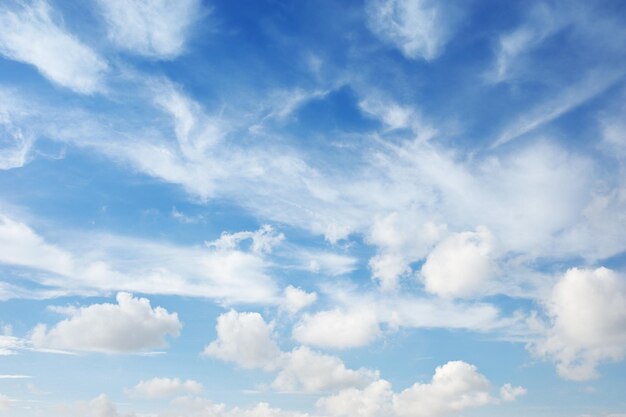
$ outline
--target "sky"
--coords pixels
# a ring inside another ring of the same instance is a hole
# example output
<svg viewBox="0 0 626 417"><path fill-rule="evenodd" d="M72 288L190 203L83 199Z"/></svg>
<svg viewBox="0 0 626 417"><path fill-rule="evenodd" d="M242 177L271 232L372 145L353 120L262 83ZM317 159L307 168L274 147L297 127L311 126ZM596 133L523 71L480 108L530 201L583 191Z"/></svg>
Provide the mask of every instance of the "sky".
<svg viewBox="0 0 626 417"><path fill-rule="evenodd" d="M0 417L625 417L626 411L626 3L619 0L343 0L86 0L5 0L0 3Z"/></svg>

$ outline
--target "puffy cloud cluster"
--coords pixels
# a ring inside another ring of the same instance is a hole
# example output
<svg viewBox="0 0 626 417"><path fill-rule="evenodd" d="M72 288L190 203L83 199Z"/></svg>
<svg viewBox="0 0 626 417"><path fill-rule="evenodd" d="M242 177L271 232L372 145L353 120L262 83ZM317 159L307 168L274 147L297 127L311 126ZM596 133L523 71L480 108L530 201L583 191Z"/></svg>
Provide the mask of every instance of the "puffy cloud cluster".
<svg viewBox="0 0 626 417"><path fill-rule="evenodd" d="M37 325L33 331L31 337L32 344L37 348L109 353L133 353L166 346L166 335L178 336L182 326L176 313L170 313L162 307L152 308L148 299L134 297L130 294L121 292L116 295L117 304L105 303L76 308L74 307L58 308L54 310L69 316L50 328L43 324Z"/></svg>
<svg viewBox="0 0 626 417"><path fill-rule="evenodd" d="M71 34L65 31L61 25L52 18L51 8L45 0L38 0L31 2L20 2L12 8L9 1L0 6L0 53L10 59L26 63L35 66L40 73L53 82L61 86L66 87L79 93L89 94L104 90L103 78L108 68L107 62L97 54Z"/></svg>
<svg viewBox="0 0 626 417"><path fill-rule="evenodd" d="M317 402L318 407L333 417L348 417L352 416L367 417L387 417L391 416L406 417L434 417L458 413L466 409L495 403L501 400L510 401L525 393L524 389L519 386L514 388L507 384L501 388L501 399L493 396L491 392L491 385L487 378L478 372L476 367L461 361L451 361L437 368L430 383L416 383L410 387L398 393L393 392L390 383L384 380L378 380L363 389L350 388L342 391L332 396L322 398Z"/></svg>
<svg viewBox="0 0 626 417"><path fill-rule="evenodd" d="M546 324L534 319L534 324L544 336L530 345L531 350L538 355L549 358L556 363L558 374L567 379L578 380L591 379L597 375L596 367L600 362L622 360L626 355L626 280L624 276L606 268L588 269L573 268L567 271L554 287L545 305L550 321Z"/></svg>
<svg viewBox="0 0 626 417"><path fill-rule="evenodd" d="M232 310L217 317L217 339L209 344L204 351L205 355L232 362L244 368L262 368L269 371L279 372L271 385L275 390L288 391L322 392L350 386L363 386L377 378L377 373L367 369L354 370L347 368L339 358L313 351L305 347L297 347L289 352L281 351L272 337L272 325L265 322L261 315L257 313L236 312Z"/></svg>

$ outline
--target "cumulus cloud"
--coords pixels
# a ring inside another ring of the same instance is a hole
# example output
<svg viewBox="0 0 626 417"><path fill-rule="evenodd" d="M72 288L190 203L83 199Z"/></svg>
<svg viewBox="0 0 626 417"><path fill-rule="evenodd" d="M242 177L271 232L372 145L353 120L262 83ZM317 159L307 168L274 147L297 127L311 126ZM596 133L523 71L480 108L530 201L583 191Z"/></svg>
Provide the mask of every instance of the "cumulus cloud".
<svg viewBox="0 0 626 417"><path fill-rule="evenodd" d="M52 17L52 10L45 0L35 0L30 2L20 2L14 8L7 3L0 7L0 53L10 59L26 63L35 66L40 73L53 82L79 93L89 94L104 90L103 79L108 67L105 60L67 31Z"/></svg>
<svg viewBox="0 0 626 417"><path fill-rule="evenodd" d="M347 417L355 415L361 417L435 417L457 413L469 408L482 406L500 401L499 397L494 397L491 393L491 385L487 378L478 372L476 367L462 361L451 361L437 368L430 383L416 383L410 387L398 393L393 392L390 383L382 379L374 382L363 389L352 388L341 391L335 395L322 398L317 402L317 406L333 417ZM505 384L501 390L503 400L509 401L526 392L522 387L513 387L509 384Z"/></svg>
<svg viewBox="0 0 626 417"><path fill-rule="evenodd" d="M304 316L301 321L294 326L293 337L299 342L304 344L327 348L337 348L341 349L364 346L370 343L380 335L380 330L378 322L378 318L373 310L363 310L344 311L336 309Z"/></svg>
<svg viewBox="0 0 626 417"><path fill-rule="evenodd" d="M410 264L424 258L430 249L444 234L446 227L442 225L437 225L431 222L420 222L421 216L414 212L409 211L404 213L395 212L376 220L370 230L368 236L368 242L378 247L378 254L369 260L369 265L372 270L372 276L379 281L382 289L389 290L397 289L399 277L410 274L411 270Z"/></svg>
<svg viewBox="0 0 626 417"><path fill-rule="evenodd" d="M201 5L199 0L183 0L172 3L165 0L150 1L140 0L98 0L98 4L107 24L109 39L120 48L144 56L161 59L172 59L184 52L188 34L192 25L201 12Z"/></svg>
<svg viewBox="0 0 626 417"><path fill-rule="evenodd" d="M240 313L232 310L219 316L217 322L217 339L205 347L204 354L226 361L232 362L244 368L262 368L268 371L276 371L277 375L271 385L273 389L280 391L326 392L353 386L364 386L378 377L376 372L363 368L355 370L347 368L341 359L334 356L321 354L303 346L297 347L289 352L281 351L273 338L273 326L267 323L259 313Z"/></svg>
<svg viewBox="0 0 626 417"><path fill-rule="evenodd" d="M419 57L429 61L438 57L442 52L445 46L454 34L458 12L447 7L441 2L429 0L370 0L367 5L368 23L373 32L386 42L396 47L408 58L415 59Z"/></svg>
<svg viewBox="0 0 626 417"><path fill-rule="evenodd" d="M624 276L606 268L588 269L573 268L567 271L561 279L557 282L545 304L549 322L544 324L535 317L533 323L544 336L530 344L531 351L540 356L548 358L555 362L559 375L566 379L579 380L587 380L597 376L596 366L601 362L623 360L626 354L626 280Z"/></svg>
<svg viewBox="0 0 626 417"><path fill-rule="evenodd" d="M486 227L478 227L475 232L465 232L452 235L440 242L428 256L421 269L426 291L448 298L473 296L485 290L489 280L493 278L497 270L495 262L492 258L494 250L494 237Z"/></svg>
<svg viewBox="0 0 626 417"><path fill-rule="evenodd" d="M178 336L182 325L176 313L170 313L162 307L152 308L148 299L134 297L130 294L121 292L116 295L117 304L96 304L78 308L74 307L58 308L54 310L69 317L49 328L43 324L37 325L31 334L31 341L36 348L43 348L106 353L133 353L166 346L166 335Z"/></svg>
<svg viewBox="0 0 626 417"><path fill-rule="evenodd" d="M285 288L284 293L284 297L283 301L281 305L283 309L284 309L291 314L293 314L314 303L317 299L317 294L314 292L309 293L299 288L294 287L290 285Z"/></svg>
<svg viewBox="0 0 626 417"><path fill-rule="evenodd" d="M202 391L203 388L201 384L193 380L182 380L178 378L154 378L140 381L134 388L125 391L131 398L144 398L151 399L168 397L183 393L187 393L196 394Z"/></svg>
<svg viewBox="0 0 626 417"><path fill-rule="evenodd" d="M349 387L361 387L378 378L378 372L363 368L354 370L347 368L343 362L337 357L316 352L302 345L285 355L280 371L271 385L275 390L282 391L327 392Z"/></svg>
<svg viewBox="0 0 626 417"><path fill-rule="evenodd" d="M259 313L249 312L240 313L232 310L219 316L216 324L217 339L204 348L204 355L235 363L244 368L273 368L281 353L272 336L273 326L265 322Z"/></svg>

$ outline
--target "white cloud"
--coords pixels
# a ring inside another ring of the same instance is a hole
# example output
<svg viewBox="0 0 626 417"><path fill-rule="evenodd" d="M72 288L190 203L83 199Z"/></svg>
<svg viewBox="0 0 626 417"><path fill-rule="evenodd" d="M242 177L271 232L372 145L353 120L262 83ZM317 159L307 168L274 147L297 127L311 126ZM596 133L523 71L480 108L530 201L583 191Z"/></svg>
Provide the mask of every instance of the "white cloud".
<svg viewBox="0 0 626 417"><path fill-rule="evenodd" d="M41 74L56 84L69 88L79 93L90 94L104 90L103 78L108 66L105 60L100 57L92 50L66 31L51 17L52 11L45 0L34 0L30 2L19 3L17 7L11 8L6 4L0 8L0 53L11 59L35 66Z"/></svg>
<svg viewBox="0 0 626 417"><path fill-rule="evenodd" d="M317 402L317 406L333 417L435 417L457 413L469 408L477 407L499 402L500 399L491 395L491 385L487 378L478 372L476 367L461 361L451 361L437 368L430 383L417 383L399 393L394 393L391 388L391 384L384 380L378 380L363 389L352 388L341 391L334 395L322 398ZM514 387L507 383L501 389L502 399L508 401L514 400L516 396L522 395L525 391L523 387Z"/></svg>
<svg viewBox="0 0 626 417"><path fill-rule="evenodd" d="M415 59L419 57L429 61L438 57L454 33L457 18L456 11L445 7L443 3L430 0L370 0L367 5L368 23L373 32L383 40L395 46L408 58Z"/></svg>
<svg viewBox="0 0 626 417"><path fill-rule="evenodd" d="M393 407L396 415L403 417L434 417L449 414L456 413L468 408L482 406L494 401L490 394L490 384L485 376L477 372L476 367L461 361L451 361L437 368L430 383L417 383L396 395L393 401Z"/></svg>
<svg viewBox="0 0 626 417"><path fill-rule="evenodd" d="M353 388L345 389L334 395L320 398L316 403L317 407L329 415L335 417L388 417L393 416L392 404L393 393L389 382L381 379L372 383L363 389Z"/></svg>
<svg viewBox="0 0 626 417"><path fill-rule="evenodd" d="M277 375L271 385L274 390L283 391L325 392L353 386L363 386L377 378L378 373L364 368L356 370L348 369L338 357L318 353L304 346L297 347L289 352L281 352L273 337L273 326L265 321L259 313L240 313L232 310L219 316L217 322L217 339L208 345L203 354L234 363L244 368L262 368L268 371L276 371Z"/></svg>
<svg viewBox="0 0 626 417"><path fill-rule="evenodd" d="M288 313L293 314L314 303L317 299L317 295L315 292L309 293L299 288L294 287L290 285L285 288L284 293L284 297L283 301L281 305Z"/></svg>
<svg viewBox="0 0 626 417"><path fill-rule="evenodd" d="M440 242L428 256L421 269L421 274L424 280L425 288L428 292L447 298L462 297L470 297L485 291L490 279L494 278L497 268L493 259L494 245L494 238L488 229L484 227L478 227L475 232L465 232L452 235Z"/></svg>
<svg viewBox="0 0 626 417"><path fill-rule="evenodd" d="M154 294L171 294L215 298L223 301L256 302L273 303L278 301L274 282L266 273L266 263L262 255L278 238L266 231L251 232L253 240L250 251L228 248L180 246L112 235L69 235L64 245L49 243L26 224L0 214L0 263L45 271L45 274L33 274L31 278L52 289L37 296L58 295L64 293L88 293L112 291L124 291ZM22 294L16 289L6 288L14 297Z"/></svg>
<svg viewBox="0 0 626 417"><path fill-rule="evenodd" d="M378 378L378 372L363 368L355 370L350 369L337 357L326 355L313 351L307 347L301 346L286 354L280 371L271 385L275 390L284 391L324 392L333 391L349 387L363 387L372 381Z"/></svg>
<svg viewBox="0 0 626 417"><path fill-rule="evenodd" d="M0 108L0 170L6 170L21 167L27 162L28 155L34 141L31 137L25 135L19 127L14 126L8 113L5 109ZM0 93L0 99L3 99L2 95Z"/></svg>
<svg viewBox="0 0 626 417"><path fill-rule="evenodd" d="M0 335L0 356L6 356L15 354L18 349L23 346L23 342L21 339L14 336L3 334L5 335Z"/></svg>
<svg viewBox="0 0 626 417"><path fill-rule="evenodd" d="M312 315L306 315L294 326L293 337L299 342L304 344L327 348L337 348L341 349L364 346L370 343L381 335L377 317L374 311L370 309L347 311L336 309L316 313Z"/></svg>
<svg viewBox="0 0 626 417"><path fill-rule="evenodd" d="M514 387L510 384L507 383L502 386L500 390L500 396L502 400L508 402L513 401L517 399L517 397L525 395L527 391L525 388L520 386Z"/></svg>
<svg viewBox="0 0 626 417"><path fill-rule="evenodd" d="M387 290L396 290L400 278L411 273L410 264L424 258L430 249L444 234L446 227L429 222L420 222L421 216L414 212L399 213L395 212L381 218L377 219L371 227L367 240L379 248L379 252L369 262L373 277L379 281L382 289Z"/></svg>
<svg viewBox="0 0 626 417"><path fill-rule="evenodd" d="M201 384L193 380L186 380L184 381L178 378L154 378L140 381L135 387L126 391L127 395L133 398L144 398L151 399L168 397L183 393L187 393L196 394L202 391L203 388Z"/></svg>
<svg viewBox="0 0 626 417"><path fill-rule="evenodd" d="M120 48L144 56L161 59L172 59L184 52L186 40L192 25L202 12L200 0L180 0L173 3L165 0L148 1L142 0L98 0L98 4L106 20L109 39Z"/></svg>
<svg viewBox="0 0 626 417"><path fill-rule="evenodd" d="M538 329L543 332L543 337L531 344L530 348L535 354L551 359L556 363L557 371L563 378L575 380L587 380L597 376L596 366L601 362L622 360L626 355L626 279L621 275L607 268L589 269L574 268L567 271L563 277L557 282L545 304L550 321ZM534 326L541 326L540 322Z"/></svg>
<svg viewBox="0 0 626 417"><path fill-rule="evenodd" d="M142 298L134 298L130 293L117 293L117 304L94 304L89 306L76 308L75 307L59 308L54 310L69 316L49 329L46 325L40 324L32 331L31 341L36 348L62 349L81 351L109 353L133 353L166 346L166 335L178 336L182 325L176 313L170 313L162 307L152 308L148 299Z"/></svg>
<svg viewBox="0 0 626 417"><path fill-rule="evenodd" d="M223 232L218 240L207 242L208 247L231 250L237 248L241 241L250 239L252 241L251 250L255 253L270 253L274 247L282 242L285 238L284 234L280 233L275 233L274 229L269 225L262 225L258 231L252 232L245 231L243 232L229 233Z"/></svg>
<svg viewBox="0 0 626 417"><path fill-rule="evenodd" d="M205 347L203 354L223 360L233 362L244 368L265 368L270 369L274 367L281 353L272 336L273 326L265 322L261 314L250 312L242 313L232 310L219 316L216 324L217 339Z"/></svg>

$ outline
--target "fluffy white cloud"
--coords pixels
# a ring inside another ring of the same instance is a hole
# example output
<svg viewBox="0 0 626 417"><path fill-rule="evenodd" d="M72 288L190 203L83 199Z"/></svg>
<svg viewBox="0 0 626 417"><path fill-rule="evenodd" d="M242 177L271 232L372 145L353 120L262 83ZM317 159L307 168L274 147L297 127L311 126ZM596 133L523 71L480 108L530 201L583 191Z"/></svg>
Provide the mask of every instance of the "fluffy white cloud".
<svg viewBox="0 0 626 417"><path fill-rule="evenodd" d="M580 380L591 379L597 375L596 367L601 362L622 360L626 354L626 279L621 275L607 268L589 269L574 268L567 271L554 287L549 298L545 304L550 321L545 328L538 329L544 333L544 337L530 345L534 353L551 359L556 363L558 374L567 379Z"/></svg>
<svg viewBox="0 0 626 417"><path fill-rule="evenodd" d="M217 339L205 347L204 354L210 356L234 363L244 368L262 368L268 371L278 371L277 375L271 385L274 390L283 391L325 392L353 386L362 387L378 377L377 373L367 369L354 370L347 368L340 358L319 353L301 345L289 352L281 351L273 338L273 326L267 323L259 313L240 313L232 310L219 316L217 322Z"/></svg>
<svg viewBox="0 0 626 417"><path fill-rule="evenodd" d="M437 368L430 383L417 383L399 393L393 393L390 383L384 380L379 380L362 389L353 388L344 390L334 395L322 398L317 402L317 406L333 417L347 417L351 416L368 417L435 417L457 413L468 408L476 407L498 402L499 398L492 396L490 383L486 377L478 372L476 367L461 361L451 361ZM510 401L525 393L524 387L516 387L506 384L501 389L501 400Z"/></svg>
<svg viewBox="0 0 626 417"><path fill-rule="evenodd" d="M216 324L217 339L204 348L204 354L221 360L233 362L244 368L273 368L282 353L272 337L273 326L265 322L263 318L259 313L249 312L239 312L232 310L219 316Z"/></svg>
<svg viewBox="0 0 626 417"><path fill-rule="evenodd" d="M347 368L343 362L337 357L326 355L313 351L307 347L301 346L286 354L281 365L281 369L272 384L272 388L281 391L328 392L350 387L363 387L372 381L378 379L378 372L363 368L355 370Z"/></svg>
<svg viewBox="0 0 626 417"><path fill-rule="evenodd" d="M397 288L399 278L411 272L410 264L424 258L430 249L443 235L445 231L445 226L435 224L431 222L420 222L421 216L414 212L399 213L395 212L375 221L368 235L368 242L379 248L379 253L371 259L369 263L374 278L379 280L382 288L388 290Z"/></svg>
<svg viewBox="0 0 626 417"><path fill-rule="evenodd" d="M414 59L420 57L429 61L438 57L442 52L444 47L455 32L456 11L445 7L441 2L430 0L370 0L367 6L368 22L373 32L385 41L395 46L408 58Z"/></svg>
<svg viewBox="0 0 626 417"><path fill-rule="evenodd" d="M72 35L68 33L56 22L50 17L52 12L47 2L43 0L35 0L31 2L21 2L11 9L8 2L0 7L0 53L11 59L33 65L37 68L39 72L54 83L81 93L89 94L103 90L103 77L108 67L106 61Z"/></svg>
<svg viewBox="0 0 626 417"><path fill-rule="evenodd" d="M182 393L189 393L196 394L202 391L203 388L201 384L193 380L186 380L184 381L178 378L154 378L140 381L135 387L126 391L127 395L134 398L146 398L150 399L167 397Z"/></svg>
<svg viewBox="0 0 626 417"><path fill-rule="evenodd" d="M477 372L476 367L461 361L452 361L437 368L430 383L417 383L395 396L393 403L394 411L398 416L415 417L434 417L459 412L467 408L485 405L493 401L489 392L490 384L485 376Z"/></svg>
<svg viewBox="0 0 626 417"><path fill-rule="evenodd" d="M139 352L154 348L165 347L167 335L178 336L182 325L176 313L170 313L162 307L152 308L148 299L142 298L134 298L130 293L117 293L117 304L94 304L89 306L76 308L75 307L57 308L56 311L70 316L48 329L46 325L40 324L33 330L31 338L33 345L37 348L43 348L112 353L126 353Z"/></svg>
<svg viewBox="0 0 626 417"><path fill-rule="evenodd" d="M494 238L488 229L484 227L478 227L475 232L466 232L455 234L445 239L430 253L421 269L426 291L448 298L461 297L468 297L484 291L490 279L494 277L497 269L495 262L492 258L494 250Z"/></svg>
<svg viewBox="0 0 626 417"><path fill-rule="evenodd" d="M285 288L284 293L284 297L283 301L281 305L283 309L284 309L291 314L293 314L310 305L314 303L317 299L317 295L315 292L309 293L301 289L289 285Z"/></svg>
<svg viewBox="0 0 626 417"><path fill-rule="evenodd" d="M98 4L107 22L109 38L119 47L137 54L160 59L172 59L184 51L186 39L191 26L201 13L200 0L182 0L174 2L163 0L150 1L142 0L98 0Z"/></svg>
<svg viewBox="0 0 626 417"><path fill-rule="evenodd" d="M301 321L294 326L293 337L299 342L304 344L327 348L337 348L342 349L363 346L368 344L377 338L380 334L378 318L373 310L362 310L344 311L336 309L304 316Z"/></svg>
<svg viewBox="0 0 626 417"><path fill-rule="evenodd" d="M393 416L392 402L393 394L390 382L381 379L372 383L363 389L353 388L345 389L334 395L320 398L316 403L317 407L333 417L386 417Z"/></svg>

